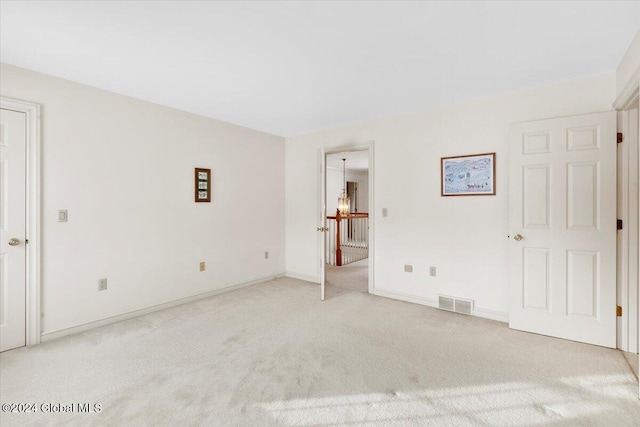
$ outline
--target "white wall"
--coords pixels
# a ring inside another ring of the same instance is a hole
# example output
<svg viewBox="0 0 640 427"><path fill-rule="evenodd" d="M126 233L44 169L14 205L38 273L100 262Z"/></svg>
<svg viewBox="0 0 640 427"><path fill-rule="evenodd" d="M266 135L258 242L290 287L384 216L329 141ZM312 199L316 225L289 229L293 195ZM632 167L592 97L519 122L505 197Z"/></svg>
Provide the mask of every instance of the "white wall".
<svg viewBox="0 0 640 427"><path fill-rule="evenodd" d="M42 331L46 333L284 272L284 188L284 139L277 137L3 64L0 69L1 95L42 104ZM213 184L212 203L194 203L194 167L211 168ZM57 223L57 209L69 209L69 223ZM108 291L97 292L97 279L108 277ZM198 261L207 262L207 271L199 272ZM268 261L263 258L267 250L271 253Z"/></svg>
<svg viewBox="0 0 640 427"><path fill-rule="evenodd" d="M288 273L300 277L318 277L317 232L317 148L323 146L359 145L373 140L375 145L375 253L375 289L433 301L439 293L475 299L478 308L495 312L504 317L508 310L507 280L508 274L508 151L507 134L510 123L610 110L616 93L615 73L602 75L416 113L286 139L286 193L287 203L286 268ZM440 197L440 157L479 153L497 152L497 195L482 197ZM429 277L429 265L438 267L438 277ZM414 269L412 274L403 272L403 264L412 264ZM380 213L383 207L389 208L389 216L384 219Z"/></svg>
<svg viewBox="0 0 640 427"><path fill-rule="evenodd" d="M629 82L635 77L637 78L638 74L640 71L640 31L639 29L634 38L631 42L616 71L616 96L618 96L622 93Z"/></svg>
<svg viewBox="0 0 640 427"><path fill-rule="evenodd" d="M369 213L369 200L368 196L369 190L369 176L368 171L358 171L352 173L351 176L347 173L347 181L358 182L358 212L365 213Z"/></svg>

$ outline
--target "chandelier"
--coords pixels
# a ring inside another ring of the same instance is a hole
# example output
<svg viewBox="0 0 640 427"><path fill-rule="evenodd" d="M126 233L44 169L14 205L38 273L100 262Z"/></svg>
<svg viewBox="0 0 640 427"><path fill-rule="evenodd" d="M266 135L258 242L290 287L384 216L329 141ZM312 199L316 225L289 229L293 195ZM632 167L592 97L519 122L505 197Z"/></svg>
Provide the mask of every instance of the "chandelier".
<svg viewBox="0 0 640 427"><path fill-rule="evenodd" d="M338 200L338 209L341 216L348 216L350 213L350 198L347 194L346 175L346 159L343 158L343 187L342 192Z"/></svg>

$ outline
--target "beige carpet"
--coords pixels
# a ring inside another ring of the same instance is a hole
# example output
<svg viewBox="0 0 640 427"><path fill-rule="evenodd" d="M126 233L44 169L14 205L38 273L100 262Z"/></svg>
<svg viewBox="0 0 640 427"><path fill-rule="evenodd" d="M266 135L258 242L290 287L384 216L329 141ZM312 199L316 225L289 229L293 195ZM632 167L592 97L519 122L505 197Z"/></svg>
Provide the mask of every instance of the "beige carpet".
<svg viewBox="0 0 640 427"><path fill-rule="evenodd" d="M28 348L0 354L0 394L2 403L100 403L101 413L0 413L1 426L58 425L96 426L297 425L416 425L561 426L594 425L638 426L640 411L637 383L623 355L618 351L509 330L505 324L451 313L356 292L347 292L320 303L317 285L285 278Z"/></svg>
<svg viewBox="0 0 640 427"><path fill-rule="evenodd" d="M623 352L623 354L636 378L640 377L639 372L639 355L634 353Z"/></svg>
<svg viewBox="0 0 640 427"><path fill-rule="evenodd" d="M346 292L368 292L368 259L364 259L353 263L338 267L336 266L327 266L325 271L326 275L326 282L325 297L328 298L340 295Z"/></svg>

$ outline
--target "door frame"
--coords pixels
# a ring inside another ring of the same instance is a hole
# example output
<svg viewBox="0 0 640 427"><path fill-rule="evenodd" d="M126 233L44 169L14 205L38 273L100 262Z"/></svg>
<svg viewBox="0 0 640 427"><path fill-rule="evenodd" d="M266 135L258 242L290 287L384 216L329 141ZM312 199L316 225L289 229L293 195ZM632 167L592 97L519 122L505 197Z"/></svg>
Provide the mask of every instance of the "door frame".
<svg viewBox="0 0 640 427"><path fill-rule="evenodd" d="M345 152L368 151L369 162L368 177L368 197L369 231L368 293L374 294L375 286L374 269L375 251L375 205L374 200L375 171L374 140L362 143L357 143L338 146L324 147L324 150L319 150L324 153L324 169L319 175L319 179L325 180L325 187L319 186L319 188L324 188L324 194L320 194L319 200L323 207L323 214L326 221L326 169L327 169L326 160L327 155ZM326 268L326 265L321 265L322 270Z"/></svg>
<svg viewBox="0 0 640 427"><path fill-rule="evenodd" d="M638 281L638 194L633 187L637 185L639 160L638 155L638 106L636 97L635 104L631 105L629 109L618 111L618 131L622 133L624 139L622 143L618 145L618 186L617 190L618 202L618 214L617 218L623 220L623 229L618 231L617 280L618 305L622 308L622 316L618 317L617 348L627 352L638 353L638 302L636 298L639 292ZM633 118L631 112L635 108L636 112Z"/></svg>
<svg viewBox="0 0 640 427"><path fill-rule="evenodd" d="M0 101L1 108L23 113L26 115L27 126L26 133L26 217L26 238L28 242L26 254L26 321L25 342L27 346L38 344L41 338L41 268L40 241L41 225L40 221L41 197L41 108L39 104L24 101L1 96Z"/></svg>
<svg viewBox="0 0 640 427"><path fill-rule="evenodd" d="M629 268L633 268L636 280L639 275L638 267L640 263L639 257L629 258L632 253L640 254L640 233L630 233L630 221L637 220L639 213L629 211L631 201L631 207L637 206L640 199L640 185L637 194L630 194L629 187L630 182L629 167L640 164L640 129L635 129L636 136L635 141L629 140L630 130L629 110L640 107L640 67L638 69L613 103L613 108L618 111L619 122L618 126L624 137L622 149L623 154L629 154L629 151L638 155L630 165L623 169L622 186L618 191L626 191L627 199L623 201L621 216L625 224L621 232L622 244L622 251L618 253L620 267L618 271L619 276L618 281L620 298L618 302L624 312L618 323L618 348L624 351L638 352L640 348L640 284L635 283L636 289L630 289L634 284L629 281ZM631 143L635 146L630 150ZM636 229L640 228L635 222ZM638 323L632 321L632 319L636 319ZM629 251L631 247L635 251Z"/></svg>

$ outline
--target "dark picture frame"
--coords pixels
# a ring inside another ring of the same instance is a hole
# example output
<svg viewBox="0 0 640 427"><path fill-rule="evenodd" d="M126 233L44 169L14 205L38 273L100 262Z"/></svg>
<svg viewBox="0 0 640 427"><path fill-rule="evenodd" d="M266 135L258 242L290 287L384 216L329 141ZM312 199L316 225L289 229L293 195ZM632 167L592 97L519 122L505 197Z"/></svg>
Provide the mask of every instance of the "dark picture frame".
<svg viewBox="0 0 640 427"><path fill-rule="evenodd" d="M195 194L194 195L196 203L207 202L211 202L211 169L203 168L195 168L195 185L194 183Z"/></svg>

